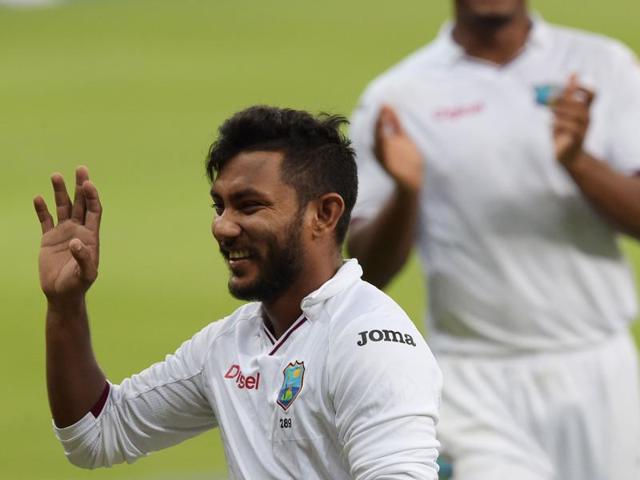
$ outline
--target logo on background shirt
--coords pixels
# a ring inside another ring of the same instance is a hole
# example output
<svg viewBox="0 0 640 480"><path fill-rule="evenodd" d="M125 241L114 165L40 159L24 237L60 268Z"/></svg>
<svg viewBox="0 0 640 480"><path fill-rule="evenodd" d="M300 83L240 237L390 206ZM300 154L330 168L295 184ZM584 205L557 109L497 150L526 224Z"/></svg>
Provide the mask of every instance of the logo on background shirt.
<svg viewBox="0 0 640 480"><path fill-rule="evenodd" d="M481 113L485 108L485 104L482 102L476 102L476 103L451 107L442 108L434 112L433 115L436 120L456 120L460 118Z"/></svg>
<svg viewBox="0 0 640 480"><path fill-rule="evenodd" d="M545 84L541 85L534 86L535 96L535 102L540 105L548 106L553 104L558 98L561 95L564 88L562 85L554 84Z"/></svg>
<svg viewBox="0 0 640 480"><path fill-rule="evenodd" d="M278 395L277 403L286 411L297 397L303 386L303 380L305 368L304 363L296 361L291 363L283 370L284 378L282 386Z"/></svg>

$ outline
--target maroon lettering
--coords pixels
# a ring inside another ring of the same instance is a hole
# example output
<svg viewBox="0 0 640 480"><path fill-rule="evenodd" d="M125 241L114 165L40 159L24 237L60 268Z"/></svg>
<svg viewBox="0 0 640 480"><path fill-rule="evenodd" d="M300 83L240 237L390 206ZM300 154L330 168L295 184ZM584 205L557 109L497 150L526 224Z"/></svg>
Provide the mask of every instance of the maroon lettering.
<svg viewBox="0 0 640 480"><path fill-rule="evenodd" d="M234 364L227 371L224 375L224 378L229 379L235 380L236 387L240 389L244 389L257 390L259 387L260 375L259 371L255 376L247 376L243 375L239 366Z"/></svg>
<svg viewBox="0 0 640 480"><path fill-rule="evenodd" d="M227 378L235 378L238 374L240 371L240 369L238 365L232 365L229 369L225 374L224 377Z"/></svg>

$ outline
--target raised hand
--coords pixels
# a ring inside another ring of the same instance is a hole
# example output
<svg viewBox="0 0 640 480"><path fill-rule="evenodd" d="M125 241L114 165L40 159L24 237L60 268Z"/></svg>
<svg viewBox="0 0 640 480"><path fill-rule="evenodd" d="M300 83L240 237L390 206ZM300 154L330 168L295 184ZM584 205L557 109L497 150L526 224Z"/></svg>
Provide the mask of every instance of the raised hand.
<svg viewBox="0 0 640 480"><path fill-rule="evenodd" d="M76 184L73 204L70 199L62 175L54 174L51 178L55 200L58 224L54 226L54 221L43 198L39 196L34 198L34 206L43 231L39 259L40 285L50 304L64 306L82 301L85 293L97 277L99 258L99 231L102 209L96 188L90 180L86 167L78 167L76 171Z"/></svg>
<svg viewBox="0 0 640 480"><path fill-rule="evenodd" d="M574 161L582 150L582 147L590 121L589 110L595 94L578 83L575 73L570 78L566 88L563 92L552 104L552 109L554 116L553 134L556 158L564 165L568 165Z"/></svg>
<svg viewBox="0 0 640 480"><path fill-rule="evenodd" d="M400 188L413 192L419 191L422 186L423 178L424 160L416 145L404 130L395 111L390 106L383 106L376 123L374 152L378 160L387 173L391 176Z"/></svg>

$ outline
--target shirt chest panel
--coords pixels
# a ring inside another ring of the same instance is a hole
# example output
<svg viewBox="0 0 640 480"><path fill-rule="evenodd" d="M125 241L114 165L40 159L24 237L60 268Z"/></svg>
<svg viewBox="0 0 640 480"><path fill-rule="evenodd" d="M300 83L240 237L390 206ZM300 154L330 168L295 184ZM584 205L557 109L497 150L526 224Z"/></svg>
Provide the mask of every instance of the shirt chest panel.
<svg viewBox="0 0 640 480"><path fill-rule="evenodd" d="M274 345L265 341L265 337L254 334L252 338L240 345L235 348L227 348L213 359L209 367L209 377L220 417L220 427L225 431L225 435L235 435L249 439L257 445L280 444L284 442L317 439L332 434L333 415L328 407L327 393L325 389L326 341L323 331L311 322L295 332L273 353Z"/></svg>
<svg viewBox="0 0 640 480"><path fill-rule="evenodd" d="M500 69L487 65L461 64L448 76L432 81L414 83L406 94L402 108L408 121L408 131L417 142L425 158L425 186L422 218L428 222L431 235L446 237L460 235L455 226L462 218L465 225L473 224L484 225L494 231L500 231L506 224L516 228L520 223L525 231L531 230L531 222L540 222L540 228L551 233L565 220L564 210L574 218L576 213L591 218L574 184L556 160L553 151L552 126L553 119L549 106L537 102L538 88L562 84L572 66L555 67L543 74L525 63L510 69ZM599 146L597 127L591 143Z"/></svg>

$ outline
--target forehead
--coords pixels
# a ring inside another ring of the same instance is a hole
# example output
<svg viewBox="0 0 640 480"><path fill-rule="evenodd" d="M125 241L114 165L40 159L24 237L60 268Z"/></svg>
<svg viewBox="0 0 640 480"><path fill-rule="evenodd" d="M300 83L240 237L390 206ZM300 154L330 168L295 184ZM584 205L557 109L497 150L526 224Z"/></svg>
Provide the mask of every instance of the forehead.
<svg viewBox="0 0 640 480"><path fill-rule="evenodd" d="M223 196L232 194L236 192L250 188L268 194L284 188L289 186L283 182L281 175L283 156L282 152L266 151L255 151L253 152L242 152L228 161L213 183L212 193Z"/></svg>

